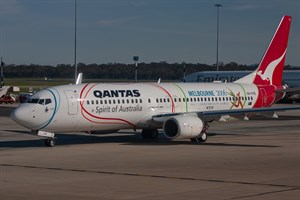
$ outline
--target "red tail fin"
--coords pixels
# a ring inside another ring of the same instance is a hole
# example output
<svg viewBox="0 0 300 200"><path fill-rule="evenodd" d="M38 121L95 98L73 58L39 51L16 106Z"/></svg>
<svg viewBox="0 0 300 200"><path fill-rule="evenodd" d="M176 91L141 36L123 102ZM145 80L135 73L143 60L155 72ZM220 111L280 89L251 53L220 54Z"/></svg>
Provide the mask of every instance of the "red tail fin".
<svg viewBox="0 0 300 200"><path fill-rule="evenodd" d="M268 47L260 63L258 68L251 74L237 81L238 82L251 82L257 85L269 85L282 86L282 77L287 48L289 34L291 21L291 16L284 16L281 21Z"/></svg>

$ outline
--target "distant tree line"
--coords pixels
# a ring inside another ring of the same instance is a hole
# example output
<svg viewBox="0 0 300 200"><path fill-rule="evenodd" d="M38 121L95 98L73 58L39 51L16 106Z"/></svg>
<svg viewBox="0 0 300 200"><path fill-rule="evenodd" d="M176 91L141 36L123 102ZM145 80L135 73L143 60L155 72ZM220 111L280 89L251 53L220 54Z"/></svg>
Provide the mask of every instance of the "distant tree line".
<svg viewBox="0 0 300 200"><path fill-rule="evenodd" d="M152 62L153 63L138 63L138 80L156 80L161 77L164 80L182 80L184 71L185 71L186 75L196 72L203 71L216 71L216 65L181 63L174 63L170 64L166 62L160 62L156 63ZM56 66L42 65L30 64L32 65L6 65L4 68L4 76L7 78L45 78L43 77L52 78L64 78L69 79L74 78L74 66L65 64L60 64ZM84 78L87 79L99 79L130 80L134 80L135 68L134 64L108 63L110 64L90 64L78 63L78 72L83 72ZM247 66L245 65L240 65L234 62L231 62L227 64L220 63L219 68L220 71L240 70L254 70L258 65ZM286 66L285 69L299 69L299 67Z"/></svg>

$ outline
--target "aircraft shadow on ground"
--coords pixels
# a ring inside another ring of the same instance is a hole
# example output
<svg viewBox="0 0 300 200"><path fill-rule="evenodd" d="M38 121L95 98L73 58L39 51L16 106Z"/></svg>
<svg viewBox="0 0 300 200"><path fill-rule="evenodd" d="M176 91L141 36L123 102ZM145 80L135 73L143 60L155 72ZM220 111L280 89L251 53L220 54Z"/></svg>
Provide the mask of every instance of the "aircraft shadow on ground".
<svg viewBox="0 0 300 200"><path fill-rule="evenodd" d="M192 143L188 140L175 141L171 141L161 135L157 140L147 139L143 139L138 133L126 132L118 132L118 134L93 135L61 134L56 134L56 146L72 145L87 144L98 144L100 145L106 143L120 143L120 145L124 145L159 146L186 145L212 146L229 147L247 147L262 148L260 147L269 148L279 147L281 146L266 145L244 144L222 143L209 141L213 137L219 135L215 133L209 133L208 136L210 137L207 142L203 143ZM44 147L44 138L37 138L38 139L26 140L2 141L0 141L0 148L16 148L39 147ZM29 132L22 131L16 130L5 130L11 132L23 134L29 134ZM222 134L223 137L226 134ZM232 135L231 133L227 136Z"/></svg>

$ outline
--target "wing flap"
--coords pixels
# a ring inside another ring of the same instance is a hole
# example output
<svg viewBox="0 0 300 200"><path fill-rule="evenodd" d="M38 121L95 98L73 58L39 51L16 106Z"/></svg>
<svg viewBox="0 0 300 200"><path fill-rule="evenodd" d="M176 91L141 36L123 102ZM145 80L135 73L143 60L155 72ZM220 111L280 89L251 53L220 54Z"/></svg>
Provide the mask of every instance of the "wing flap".
<svg viewBox="0 0 300 200"><path fill-rule="evenodd" d="M197 114L199 118L206 122L209 122L222 119L223 116L228 116L228 115L232 117L241 118L241 116L243 116L247 118L247 116L256 115L270 116L274 116L275 112L278 111L296 110L300 110L300 107L274 107L270 108L269 107L265 108L255 108L245 109L225 110L204 111L185 113L165 113L157 115L154 115L152 118L154 121L163 123L166 119L170 118L170 117L182 114Z"/></svg>

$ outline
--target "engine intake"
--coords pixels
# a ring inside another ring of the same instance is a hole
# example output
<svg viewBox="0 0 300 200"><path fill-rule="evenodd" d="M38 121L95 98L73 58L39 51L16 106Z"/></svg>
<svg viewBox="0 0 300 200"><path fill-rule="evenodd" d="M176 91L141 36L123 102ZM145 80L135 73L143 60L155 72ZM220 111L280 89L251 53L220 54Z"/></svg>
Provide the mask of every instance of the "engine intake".
<svg viewBox="0 0 300 200"><path fill-rule="evenodd" d="M203 121L195 114L196 115L188 114L182 114L172 117L171 117L166 120L163 125L163 130L164 134L167 138L174 139L186 139L195 138L200 136L203 129L204 125Z"/></svg>

